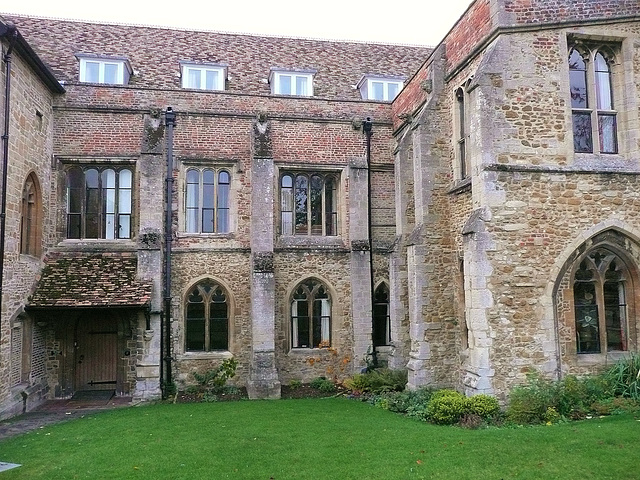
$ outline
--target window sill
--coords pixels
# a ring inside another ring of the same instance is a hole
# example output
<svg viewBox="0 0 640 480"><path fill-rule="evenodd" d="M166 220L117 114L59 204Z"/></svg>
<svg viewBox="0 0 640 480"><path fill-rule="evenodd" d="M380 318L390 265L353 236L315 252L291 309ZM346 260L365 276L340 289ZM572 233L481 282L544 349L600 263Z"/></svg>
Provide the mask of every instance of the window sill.
<svg viewBox="0 0 640 480"><path fill-rule="evenodd" d="M589 170L610 172L625 171L638 171L637 159L629 160L619 153L615 154L593 153L578 153L577 151L574 155L574 159L573 166L582 170L590 171Z"/></svg>
<svg viewBox="0 0 640 480"><path fill-rule="evenodd" d="M199 352L201 351L191 351L176 355L176 359L179 361L184 360L205 360L226 359L233 358L233 354L229 351L221 351Z"/></svg>
<svg viewBox="0 0 640 480"><path fill-rule="evenodd" d="M320 352L325 352L330 353L330 349L333 347L324 347L308 348L302 347L304 348L291 348L288 353L288 355L301 356L309 355L313 354L314 355Z"/></svg>
<svg viewBox="0 0 640 480"><path fill-rule="evenodd" d="M212 232L214 233L198 233L178 232L177 237L180 238L216 238L227 239L235 237L232 232L219 233Z"/></svg>
<svg viewBox="0 0 640 480"><path fill-rule="evenodd" d="M57 245L57 246L77 250L81 250L85 249L90 250L100 249L109 250L124 250L122 251L136 250L137 246L135 240L131 239L65 239Z"/></svg>
<svg viewBox="0 0 640 480"><path fill-rule="evenodd" d="M340 236L301 236L280 236L277 240L276 247L283 248L299 247L326 248L345 248L344 242Z"/></svg>
<svg viewBox="0 0 640 480"><path fill-rule="evenodd" d="M601 353L576 353L578 364L586 366L591 365L600 365L605 364L614 363L620 360L628 358L632 352L626 351L613 351L615 352Z"/></svg>
<svg viewBox="0 0 640 480"><path fill-rule="evenodd" d="M447 193L452 194L459 194L471 189L471 178L472 177L468 176L464 178L454 181L450 186Z"/></svg>

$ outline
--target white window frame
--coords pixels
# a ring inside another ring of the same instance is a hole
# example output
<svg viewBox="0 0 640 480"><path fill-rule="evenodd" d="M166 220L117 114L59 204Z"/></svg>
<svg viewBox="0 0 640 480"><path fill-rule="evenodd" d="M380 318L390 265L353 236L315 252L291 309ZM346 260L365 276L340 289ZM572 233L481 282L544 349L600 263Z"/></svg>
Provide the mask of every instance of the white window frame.
<svg viewBox="0 0 640 480"><path fill-rule="evenodd" d="M310 97L314 96L313 79L315 71L300 71L278 70L272 70L270 74L269 81L271 88L271 93L277 95L300 96ZM305 79L307 82L307 91L305 94L281 92L281 86L282 84L281 79L286 76L291 77L291 83L292 87L296 85L298 79Z"/></svg>
<svg viewBox="0 0 640 480"><path fill-rule="evenodd" d="M360 90L362 98L366 100L381 101L389 102L393 101L402 90L404 86L405 78L395 77L376 76L364 75L357 84L357 88ZM373 87L375 83L381 83L383 88L383 99L374 98L374 89ZM395 85L398 89L396 95L390 98L389 91L389 85Z"/></svg>
<svg viewBox="0 0 640 480"><path fill-rule="evenodd" d="M123 85L127 84L132 73L132 70L127 59L121 58L94 57L88 56L76 56L80 61L80 82L85 83L94 83L112 85ZM98 82L90 82L87 78L87 63L98 63ZM105 67L108 65L115 65L117 70L115 83L105 83Z"/></svg>
<svg viewBox="0 0 640 480"><path fill-rule="evenodd" d="M182 80L181 84L182 88L216 91L223 91L226 89L227 71L226 66L221 65L205 64L181 63L181 76ZM188 85L189 75L190 71L200 71L200 87L191 87ZM206 88L206 74L209 72L216 72L218 75L217 85L213 89Z"/></svg>

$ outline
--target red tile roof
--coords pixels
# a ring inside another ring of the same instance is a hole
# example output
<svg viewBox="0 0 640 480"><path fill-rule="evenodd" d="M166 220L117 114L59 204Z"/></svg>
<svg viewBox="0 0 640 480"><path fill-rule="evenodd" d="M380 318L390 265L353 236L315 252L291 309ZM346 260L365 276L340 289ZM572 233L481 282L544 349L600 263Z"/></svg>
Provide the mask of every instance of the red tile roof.
<svg viewBox="0 0 640 480"><path fill-rule="evenodd" d="M35 290L27 303L27 308L124 307L141 307L149 304L151 295L151 282L143 281L136 278L137 268L137 257L133 254L116 254L103 253L99 254L73 254L51 258L47 261Z"/></svg>

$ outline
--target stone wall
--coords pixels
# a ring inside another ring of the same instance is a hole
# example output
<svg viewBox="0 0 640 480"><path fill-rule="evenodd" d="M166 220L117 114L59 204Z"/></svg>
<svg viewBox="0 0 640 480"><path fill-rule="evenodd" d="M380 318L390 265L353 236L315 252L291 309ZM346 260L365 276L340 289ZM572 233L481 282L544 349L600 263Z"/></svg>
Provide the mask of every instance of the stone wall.
<svg viewBox="0 0 640 480"><path fill-rule="evenodd" d="M9 129L9 168L7 172L7 189L6 224L2 311L0 319L0 418L22 411L24 406L30 409L42 400L47 391L42 370L38 368L36 375L29 377L33 362L29 355L33 350L33 332L37 329L32 318L22 313L24 303L33 286L42 264L40 255L54 240L55 213L49 193L56 186L51 171L52 137L52 94L18 54L12 53L11 89ZM22 194L25 182L32 172L37 179L41 201L37 212L41 235L36 241L36 256L20 254ZM10 359L12 331L15 322L23 325L21 338L13 338L22 342L23 356ZM0 73L1 97L0 125L4 125L4 96L6 77L6 63L2 61L2 68ZM21 372L18 383L10 381L9 375L12 368ZM30 398L24 403L21 392L27 392ZM3 56L7 46L2 42ZM14 361L18 361L23 364L17 367Z"/></svg>

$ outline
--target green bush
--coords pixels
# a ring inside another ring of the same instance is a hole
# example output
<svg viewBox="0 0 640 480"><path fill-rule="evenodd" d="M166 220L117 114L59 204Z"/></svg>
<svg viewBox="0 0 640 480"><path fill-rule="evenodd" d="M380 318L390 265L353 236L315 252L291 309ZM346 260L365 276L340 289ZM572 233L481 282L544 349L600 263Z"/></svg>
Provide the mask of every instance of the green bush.
<svg viewBox="0 0 640 480"><path fill-rule="evenodd" d="M345 386L353 391L377 394L388 392L404 390L407 380L407 374L406 370L396 370L384 368L379 368L360 374L355 374L352 378L345 381Z"/></svg>
<svg viewBox="0 0 640 480"><path fill-rule="evenodd" d="M335 384L330 380L325 377L317 377L310 382L310 386L323 392L328 393L335 392L336 388Z"/></svg>
<svg viewBox="0 0 640 480"><path fill-rule="evenodd" d="M302 387L302 382L299 380L294 380L296 379L289 381L289 387L292 389L298 389Z"/></svg>
<svg viewBox="0 0 640 480"><path fill-rule="evenodd" d="M610 383L614 396L618 396L631 398L640 402L640 355L636 354L632 354L628 359L618 361L615 365L608 370L604 375Z"/></svg>
<svg viewBox="0 0 640 480"><path fill-rule="evenodd" d="M483 419L488 419L500 413L500 405L495 397L483 394L479 394L466 399L466 413L479 416Z"/></svg>
<svg viewBox="0 0 640 480"><path fill-rule="evenodd" d="M435 392L431 397L427 405L426 412L426 416L428 420L434 423L444 425L449 425L458 422L466 410L466 400L465 396L456 391L444 389Z"/></svg>
<svg viewBox="0 0 640 480"><path fill-rule="evenodd" d="M209 370L203 374L199 374L198 372L193 372L193 376L198 384L201 390L207 392L218 393L222 391L228 379L234 377L237 366L237 361L234 357L229 359L226 359L216 368Z"/></svg>
<svg viewBox="0 0 640 480"><path fill-rule="evenodd" d="M507 418L512 422L519 424L537 424L545 422L545 416L548 408L554 406L554 397L556 397L556 389L554 383L534 372L528 375L528 384L517 386L512 389L509 396L509 404L506 411Z"/></svg>

